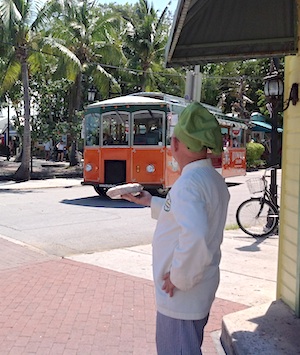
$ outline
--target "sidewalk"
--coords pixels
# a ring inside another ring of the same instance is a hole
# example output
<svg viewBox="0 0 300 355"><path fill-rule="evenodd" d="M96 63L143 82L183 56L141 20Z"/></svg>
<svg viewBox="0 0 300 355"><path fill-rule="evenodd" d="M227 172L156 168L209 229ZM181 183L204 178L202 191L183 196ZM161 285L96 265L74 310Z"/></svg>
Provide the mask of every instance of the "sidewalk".
<svg viewBox="0 0 300 355"><path fill-rule="evenodd" d="M78 355L95 354L113 355L118 354L155 355L155 312L154 291L152 281L142 278L84 263L50 256L20 244L16 244L4 238L0 238L0 345L0 354L74 354ZM214 303L204 337L203 354L224 354L219 341L222 316L248 307L244 305L217 298Z"/></svg>
<svg viewBox="0 0 300 355"><path fill-rule="evenodd" d="M61 162L47 161L44 159L33 158L31 166L31 180L39 180L59 178L82 178L83 174L82 168L82 164L77 166L70 167L69 162ZM0 156L0 181L12 181L14 173L16 172L21 162L15 162L14 157L8 162L4 156Z"/></svg>

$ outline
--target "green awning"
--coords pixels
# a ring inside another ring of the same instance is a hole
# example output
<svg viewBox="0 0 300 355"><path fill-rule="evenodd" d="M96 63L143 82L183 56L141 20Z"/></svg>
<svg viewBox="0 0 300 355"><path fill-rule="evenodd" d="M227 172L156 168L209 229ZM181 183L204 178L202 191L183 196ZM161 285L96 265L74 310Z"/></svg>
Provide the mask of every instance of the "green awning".
<svg viewBox="0 0 300 355"><path fill-rule="evenodd" d="M265 132L270 133L272 130L272 125L271 125L268 123L260 121L250 121L250 123L254 124L254 127L251 128L252 131L261 132ZM283 131L283 129L281 128L277 128L277 132L280 133L284 132Z"/></svg>
<svg viewBox="0 0 300 355"><path fill-rule="evenodd" d="M296 0L179 0L173 23L168 45L166 49L166 65L193 65L232 60L239 60L263 57L283 56L297 53L297 19Z"/></svg>

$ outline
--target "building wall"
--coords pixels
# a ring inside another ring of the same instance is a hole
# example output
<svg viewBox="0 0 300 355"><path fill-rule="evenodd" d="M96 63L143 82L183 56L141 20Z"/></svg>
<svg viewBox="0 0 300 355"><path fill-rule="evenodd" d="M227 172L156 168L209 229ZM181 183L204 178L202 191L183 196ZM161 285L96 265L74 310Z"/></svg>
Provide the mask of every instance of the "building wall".
<svg viewBox="0 0 300 355"><path fill-rule="evenodd" d="M279 245L278 280L277 281L277 298L281 299L293 309L298 317L300 317L300 242L300 141L300 101L295 107L290 103L289 107L284 113L283 139L282 162L282 173L280 222ZM285 87L284 102L288 99L291 87L293 83L300 83L300 52L295 56L290 56L285 58L285 74L284 83Z"/></svg>

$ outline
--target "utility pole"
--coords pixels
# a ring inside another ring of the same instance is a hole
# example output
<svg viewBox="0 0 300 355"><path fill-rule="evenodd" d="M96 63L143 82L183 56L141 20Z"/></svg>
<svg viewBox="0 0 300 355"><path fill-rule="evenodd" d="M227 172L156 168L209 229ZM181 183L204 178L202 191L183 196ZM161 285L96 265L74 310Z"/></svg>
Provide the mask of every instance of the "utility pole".
<svg viewBox="0 0 300 355"><path fill-rule="evenodd" d="M6 141L7 151L7 160L11 159L10 158L10 148L9 144L10 136L10 110L9 101L7 98L7 105L8 103L7 108L7 137Z"/></svg>
<svg viewBox="0 0 300 355"><path fill-rule="evenodd" d="M192 70L187 71L186 76L185 95L185 99L188 101L196 101L200 102L201 100L202 80L203 76L201 72L200 71L200 65L196 65L193 72Z"/></svg>
<svg viewBox="0 0 300 355"><path fill-rule="evenodd" d="M283 82L280 74L278 68L278 63L272 58L271 62L269 74L264 78L264 91L266 98L268 102L267 107L269 111L272 125L271 136L271 159L270 164L272 168L271 172L271 176L270 191L272 198L274 204L277 205L277 174L278 152L278 146L277 142L278 138L277 130L278 126L278 107L279 103L282 99L283 91Z"/></svg>

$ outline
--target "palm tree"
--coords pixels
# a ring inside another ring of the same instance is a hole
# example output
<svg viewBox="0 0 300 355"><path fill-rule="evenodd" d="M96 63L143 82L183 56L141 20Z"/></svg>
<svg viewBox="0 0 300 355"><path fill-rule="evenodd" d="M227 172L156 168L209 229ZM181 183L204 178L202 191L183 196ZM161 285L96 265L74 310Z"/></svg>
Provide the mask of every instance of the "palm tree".
<svg viewBox="0 0 300 355"><path fill-rule="evenodd" d="M164 69L164 55L170 26L170 22L168 18L168 5L163 11L160 16L151 3L151 7L147 0L140 0L133 8L131 12L127 13L123 11L122 15L127 24L127 31L126 42L124 46L124 51L128 60L128 67L135 70L139 70L137 86L139 86L142 91L158 89L162 73L169 74L176 74L175 69Z"/></svg>
<svg viewBox="0 0 300 355"><path fill-rule="evenodd" d="M2 80L0 90L0 96L9 91L16 81L21 77L23 89L24 107L24 130L22 146L22 160L20 165L15 174L15 180L20 181L26 181L30 179L31 136L30 125L30 98L29 69L38 70L42 63L42 55L41 50L46 46L59 50L68 55L69 59L80 65L76 57L59 43L55 43L51 38L42 37L39 29L48 18L50 9L52 11L57 5L57 1L53 1L42 6L40 2L35 0L0 0L0 11L1 25L7 45L7 69Z"/></svg>
<svg viewBox="0 0 300 355"><path fill-rule="evenodd" d="M89 86L95 85L99 91L105 95L108 91L108 83L112 81L114 85L118 85L117 81L111 73L109 73L101 63L106 63L113 58L114 63L120 64L125 58L122 53L121 43L118 28L119 20L115 15L108 11L104 12L93 2L86 0L81 1L71 0L62 0L60 13L52 23L49 33L57 40L59 40L79 59L80 65L80 70L75 73L74 83L69 94L69 114L68 121L71 123L76 116L76 112L81 111L86 100ZM72 144L70 165L77 164L75 152L76 148L76 135L71 133ZM65 66L62 60L59 68L64 74Z"/></svg>

